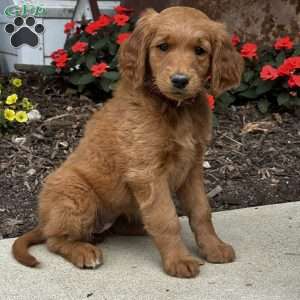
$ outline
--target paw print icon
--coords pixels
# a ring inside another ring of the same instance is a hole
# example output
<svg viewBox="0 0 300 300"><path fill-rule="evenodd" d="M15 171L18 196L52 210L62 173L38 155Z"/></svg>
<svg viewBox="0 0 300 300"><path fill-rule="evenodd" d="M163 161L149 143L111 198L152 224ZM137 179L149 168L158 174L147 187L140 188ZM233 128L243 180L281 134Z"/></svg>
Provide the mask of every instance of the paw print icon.
<svg viewBox="0 0 300 300"><path fill-rule="evenodd" d="M28 45L32 47L38 46L39 42L39 35L44 32L44 26L41 24L36 24L36 19L30 16L25 19L19 16L14 19L13 25L12 23L7 24L4 29L7 33L11 34L11 45L16 48L21 46L24 45Z"/></svg>

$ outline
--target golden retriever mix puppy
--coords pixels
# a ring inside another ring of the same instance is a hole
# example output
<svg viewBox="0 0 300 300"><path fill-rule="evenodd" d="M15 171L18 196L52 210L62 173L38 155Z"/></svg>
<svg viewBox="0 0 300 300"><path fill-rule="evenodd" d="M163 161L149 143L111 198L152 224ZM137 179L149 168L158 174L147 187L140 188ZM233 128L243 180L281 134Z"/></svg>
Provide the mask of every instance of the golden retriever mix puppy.
<svg viewBox="0 0 300 300"><path fill-rule="evenodd" d="M219 263L231 262L236 257L233 248L218 237L212 225L210 207L204 190L202 164L206 146L211 136L211 112L207 102L205 86L209 77L211 81L211 94L217 95L239 83L243 67L242 59L233 47L223 25L210 20L205 14L193 8L173 7L158 13L150 9L143 14L131 36L121 47L119 55L121 78L114 96L102 109L95 113L86 126L85 134L77 148L60 167L48 176L40 194L39 207L39 226L15 241L13 251L15 258L23 264L32 267L38 264L37 260L28 253L28 246L46 241L49 250L62 256L80 268L94 268L103 263L101 249L90 243L92 234L97 229L103 232L111 226L119 227L122 233L137 233L145 230L152 238L161 255L164 271L170 275L180 277L195 277L199 272L200 259L193 257L184 245L180 233L180 224L170 195L176 192L187 215L202 257L210 262Z"/></svg>

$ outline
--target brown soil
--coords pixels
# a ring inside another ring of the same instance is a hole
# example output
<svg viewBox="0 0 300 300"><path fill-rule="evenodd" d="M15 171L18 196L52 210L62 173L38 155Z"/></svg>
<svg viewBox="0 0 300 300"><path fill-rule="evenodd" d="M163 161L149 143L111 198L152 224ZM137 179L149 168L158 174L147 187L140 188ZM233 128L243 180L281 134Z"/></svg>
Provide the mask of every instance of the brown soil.
<svg viewBox="0 0 300 300"><path fill-rule="evenodd" d="M253 105L234 107L229 112L218 115L218 125L215 129L213 142L207 153L206 160L209 165L205 170L206 187L211 197L211 204L214 210L220 210L270 204L300 200L300 129L298 123L299 115L287 113L264 115L259 114ZM45 176L61 163L74 148L82 135L85 122L97 107L94 103L85 97L80 97L67 91L63 93L61 84L53 82L45 82L40 78L33 75L27 75L24 85L28 96L35 100L42 115L42 120L28 125L21 126L12 133L0 137L0 239L17 236L33 227L37 223L36 211L38 191ZM25 139L20 141L16 137Z"/></svg>

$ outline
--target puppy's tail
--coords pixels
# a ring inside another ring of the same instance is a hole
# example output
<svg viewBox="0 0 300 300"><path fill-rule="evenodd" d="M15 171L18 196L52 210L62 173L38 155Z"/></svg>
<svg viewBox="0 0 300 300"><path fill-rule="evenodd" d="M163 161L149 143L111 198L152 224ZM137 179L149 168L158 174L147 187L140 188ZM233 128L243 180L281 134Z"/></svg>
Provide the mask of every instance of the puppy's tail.
<svg viewBox="0 0 300 300"><path fill-rule="evenodd" d="M46 238L44 236L42 231L40 227L36 227L36 228L29 232L16 239L12 247L12 251L13 255L17 261L26 266L30 267L34 267L40 263L34 257L29 254L28 250L31 245L39 244L45 242Z"/></svg>

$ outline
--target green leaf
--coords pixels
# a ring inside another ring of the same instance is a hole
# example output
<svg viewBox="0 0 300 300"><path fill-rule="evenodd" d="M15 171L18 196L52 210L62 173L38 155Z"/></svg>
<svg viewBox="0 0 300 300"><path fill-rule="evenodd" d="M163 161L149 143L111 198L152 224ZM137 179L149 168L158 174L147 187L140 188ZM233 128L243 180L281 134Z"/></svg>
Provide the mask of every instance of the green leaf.
<svg viewBox="0 0 300 300"><path fill-rule="evenodd" d="M93 74L87 73L83 75L82 75L79 80L78 83L80 85L86 85L94 81L95 79L96 78L91 75Z"/></svg>
<svg viewBox="0 0 300 300"><path fill-rule="evenodd" d="M285 55L284 51L281 51L276 57L276 65L277 67L282 64L285 58Z"/></svg>
<svg viewBox="0 0 300 300"><path fill-rule="evenodd" d="M212 114L212 119L213 127L216 128L219 126L219 121L215 113Z"/></svg>
<svg viewBox="0 0 300 300"><path fill-rule="evenodd" d="M219 96L216 102L216 106L217 106L216 110L220 110L223 111L227 109L230 105L231 104L235 101L236 98L231 94L228 92L226 92Z"/></svg>
<svg viewBox="0 0 300 300"><path fill-rule="evenodd" d="M41 68L41 72L46 75L52 75L56 73L56 68L53 66L44 66Z"/></svg>
<svg viewBox="0 0 300 300"><path fill-rule="evenodd" d="M110 63L109 62L110 68L110 69L114 69L117 68L118 64L118 61L117 56L114 56L114 57Z"/></svg>
<svg viewBox="0 0 300 300"><path fill-rule="evenodd" d="M293 56L299 56L300 54L300 45L296 45L298 46L295 46L295 49L293 53Z"/></svg>
<svg viewBox="0 0 300 300"><path fill-rule="evenodd" d="M252 87L247 90L239 94L238 95L245 98L250 99L255 99L257 98L256 89L253 87Z"/></svg>
<svg viewBox="0 0 300 300"><path fill-rule="evenodd" d="M112 81L115 81L119 79L120 77L119 73L114 71L108 71L110 72L106 72L101 76Z"/></svg>
<svg viewBox="0 0 300 300"><path fill-rule="evenodd" d="M104 48L104 47L108 42L108 38L104 38L99 40L94 44L93 43L93 47L98 50Z"/></svg>
<svg viewBox="0 0 300 300"><path fill-rule="evenodd" d="M90 83L94 81L96 79L89 73L84 74L76 73L75 73L70 75L69 80L72 84L77 85L85 85Z"/></svg>
<svg viewBox="0 0 300 300"><path fill-rule="evenodd" d="M120 30L120 33L128 32L130 29L130 24L125 24L127 25L122 26Z"/></svg>
<svg viewBox="0 0 300 300"><path fill-rule="evenodd" d="M82 35L79 40L79 41L87 43L89 43L89 38L86 36Z"/></svg>
<svg viewBox="0 0 300 300"><path fill-rule="evenodd" d="M109 44L109 51L110 55L114 56L116 54L117 50L117 48L118 48L116 44L110 43Z"/></svg>
<svg viewBox="0 0 300 300"><path fill-rule="evenodd" d="M255 72L251 70L244 72L243 76L243 80L246 82L250 82L253 78L255 74Z"/></svg>
<svg viewBox="0 0 300 300"><path fill-rule="evenodd" d="M277 101L278 105L286 105L289 101L290 97L288 93L280 93L277 98Z"/></svg>
<svg viewBox="0 0 300 300"><path fill-rule="evenodd" d="M81 75L79 73L75 72L74 72L67 78L72 84L77 85L79 84L79 82Z"/></svg>
<svg viewBox="0 0 300 300"><path fill-rule="evenodd" d="M272 89L274 84L274 81L268 80L265 81L261 80L260 80L257 85L256 90L256 95L259 96L266 93Z"/></svg>
<svg viewBox="0 0 300 300"><path fill-rule="evenodd" d="M85 56L83 55L79 55L81 56L77 59L76 64L79 65L80 65L85 62Z"/></svg>
<svg viewBox="0 0 300 300"><path fill-rule="evenodd" d="M95 63L96 65L97 60L96 62L96 57L94 53L90 53L85 57L85 61L88 68L91 69L91 68Z"/></svg>
<svg viewBox="0 0 300 300"><path fill-rule="evenodd" d="M107 79L102 76L100 83L102 89L106 92L110 92L110 88L111 80Z"/></svg>
<svg viewBox="0 0 300 300"><path fill-rule="evenodd" d="M268 109L270 105L269 101L267 99L263 99L259 101L257 105L260 112L264 114L268 112Z"/></svg>
<svg viewBox="0 0 300 300"><path fill-rule="evenodd" d="M249 87L249 85L245 83L242 82L239 87L233 90L232 92L237 93L242 92L248 89Z"/></svg>

